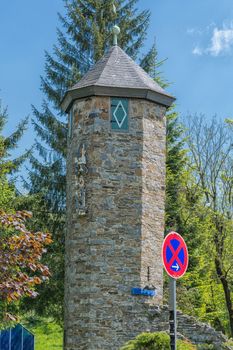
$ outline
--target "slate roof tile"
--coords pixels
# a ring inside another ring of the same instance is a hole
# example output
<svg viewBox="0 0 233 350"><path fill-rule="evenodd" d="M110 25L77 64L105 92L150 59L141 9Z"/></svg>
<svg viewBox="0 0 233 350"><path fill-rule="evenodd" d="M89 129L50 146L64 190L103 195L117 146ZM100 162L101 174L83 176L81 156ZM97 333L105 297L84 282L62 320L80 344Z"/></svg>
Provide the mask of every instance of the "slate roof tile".
<svg viewBox="0 0 233 350"><path fill-rule="evenodd" d="M138 65L119 47L116 45L111 48L82 78L80 81L67 91L61 103L61 106L64 111L68 112L74 100L91 96L107 96L139 98L145 99L169 107L174 102L175 98L167 93Z"/></svg>
<svg viewBox="0 0 233 350"><path fill-rule="evenodd" d="M148 89L163 94L167 95L165 91L138 65L118 46L114 46L85 74L79 82L70 89L71 90L77 89L90 86L99 86L125 88L129 88Z"/></svg>

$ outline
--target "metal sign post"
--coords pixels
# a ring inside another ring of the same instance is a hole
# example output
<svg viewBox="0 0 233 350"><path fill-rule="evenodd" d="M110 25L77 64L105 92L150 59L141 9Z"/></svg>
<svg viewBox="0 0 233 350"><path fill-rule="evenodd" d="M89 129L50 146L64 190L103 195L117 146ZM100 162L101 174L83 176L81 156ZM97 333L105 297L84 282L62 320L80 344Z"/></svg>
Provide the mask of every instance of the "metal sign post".
<svg viewBox="0 0 233 350"><path fill-rule="evenodd" d="M177 323L176 300L176 279L181 278L186 272L188 265L188 252L187 247L184 240L179 234L175 232L170 232L165 238L163 244L162 250L162 254L163 264L166 271L169 276L169 312L170 334L170 342L171 350L176 350L177 348L176 344L177 338Z"/></svg>
<svg viewBox="0 0 233 350"><path fill-rule="evenodd" d="M169 313L170 333L170 344L171 350L176 350L177 348L176 344L177 338L177 330L176 311L176 279L169 277Z"/></svg>

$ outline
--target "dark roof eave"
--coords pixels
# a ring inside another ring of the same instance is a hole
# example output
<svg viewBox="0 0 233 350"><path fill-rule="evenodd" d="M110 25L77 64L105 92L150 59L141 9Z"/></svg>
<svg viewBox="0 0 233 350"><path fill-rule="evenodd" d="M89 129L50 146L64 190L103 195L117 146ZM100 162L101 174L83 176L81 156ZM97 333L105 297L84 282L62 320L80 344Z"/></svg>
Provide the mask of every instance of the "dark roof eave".
<svg viewBox="0 0 233 350"><path fill-rule="evenodd" d="M77 89L71 89L67 91L61 103L61 107L63 111L68 113L71 106L74 100L79 99L85 98L93 96L111 96L116 97L135 98L139 98L151 101L157 103L166 107L170 107L175 100L176 99L172 96L151 90L147 89L128 88L116 87L111 87L92 85L94 86L90 86Z"/></svg>

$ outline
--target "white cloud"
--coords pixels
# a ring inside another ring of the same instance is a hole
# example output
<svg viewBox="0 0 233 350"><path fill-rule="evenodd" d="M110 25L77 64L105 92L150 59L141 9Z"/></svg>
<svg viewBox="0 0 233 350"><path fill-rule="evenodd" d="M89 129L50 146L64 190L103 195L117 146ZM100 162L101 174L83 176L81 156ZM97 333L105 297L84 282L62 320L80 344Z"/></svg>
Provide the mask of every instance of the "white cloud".
<svg viewBox="0 0 233 350"><path fill-rule="evenodd" d="M190 35L202 35L203 34L203 30L202 30L198 28L188 28L187 30L187 34Z"/></svg>
<svg viewBox="0 0 233 350"><path fill-rule="evenodd" d="M207 52L214 56L217 56L224 53L228 53L233 46L233 28L220 29L216 28L215 28L211 39L211 43L210 47L207 48Z"/></svg>
<svg viewBox="0 0 233 350"><path fill-rule="evenodd" d="M193 50L192 51L193 54L196 55L201 56L203 54L203 50L198 46L195 46Z"/></svg>
<svg viewBox="0 0 233 350"><path fill-rule="evenodd" d="M210 32L212 29L212 28L216 27L216 24L213 22L212 21L209 25L203 28L194 27L188 28L186 32L187 32L188 35L193 36L200 36L210 33Z"/></svg>
<svg viewBox="0 0 233 350"><path fill-rule="evenodd" d="M222 25L224 26L220 29L215 25L213 29L213 24L209 25L204 32L203 30L202 32L204 39L206 39L206 35L210 36L209 37L209 44L201 45L199 44L195 46L194 47L192 51L193 54L199 56L206 54L207 55L217 56L227 54L229 54L233 48L233 22L228 25ZM192 29L188 29L187 33L191 34L201 34L201 29L200 31ZM199 36L199 40L200 42L200 38Z"/></svg>

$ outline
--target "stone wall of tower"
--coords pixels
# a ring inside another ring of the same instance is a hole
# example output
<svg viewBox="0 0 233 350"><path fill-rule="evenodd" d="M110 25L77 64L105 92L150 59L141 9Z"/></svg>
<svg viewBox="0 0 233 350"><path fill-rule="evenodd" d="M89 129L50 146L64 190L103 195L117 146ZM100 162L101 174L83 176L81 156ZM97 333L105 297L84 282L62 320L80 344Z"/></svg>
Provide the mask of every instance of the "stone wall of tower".
<svg viewBox="0 0 233 350"><path fill-rule="evenodd" d="M163 281L162 274L161 251L164 228L165 157L165 108L148 101L137 99L129 99L129 132L121 132L111 131L110 122L110 97L93 97L73 102L73 134L69 141L67 167L67 219L65 297L65 350L88 349L86 350L106 349L117 350L123 343L143 330L148 330L147 324L142 327L139 316L145 317L146 307L162 303L162 289ZM86 158L82 174L86 211L80 213L77 209L77 193L80 188L80 177L77 168L78 159ZM157 288L157 297L131 296L131 287L144 287L149 284Z"/></svg>
<svg viewBox="0 0 233 350"><path fill-rule="evenodd" d="M164 236L164 214L165 192L165 175L166 153L166 120L164 117L166 110L160 106L150 102L144 101L141 104L139 100L133 105L135 112L133 110L133 115L143 115L143 143L142 166L142 200L141 235L141 286L154 285L157 290L157 297L149 301L150 304L154 303L158 305L162 303L163 289L163 268L161 256L161 249ZM148 282L148 271L150 280Z"/></svg>

